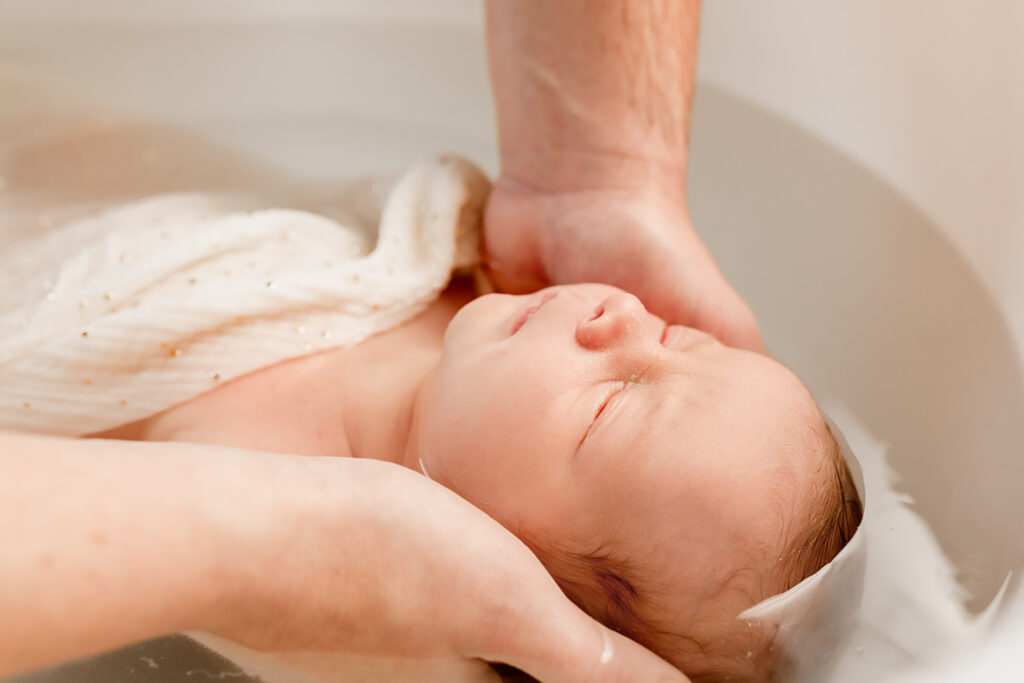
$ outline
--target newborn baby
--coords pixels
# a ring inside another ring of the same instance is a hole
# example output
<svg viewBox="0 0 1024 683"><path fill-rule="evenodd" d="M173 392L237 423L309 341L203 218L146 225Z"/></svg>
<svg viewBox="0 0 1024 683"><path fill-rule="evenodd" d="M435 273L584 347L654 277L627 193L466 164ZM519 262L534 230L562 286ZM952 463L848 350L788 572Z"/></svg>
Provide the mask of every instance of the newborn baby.
<svg viewBox="0 0 1024 683"><path fill-rule="evenodd" d="M726 347L704 332L666 323L645 310L637 298L611 286L589 284L550 288L529 296L489 295L473 299L469 291L452 288L422 316L356 346L289 361L246 376L155 417L103 435L123 438L180 439L296 453L379 458L418 470L482 508L529 544L572 600L598 619L649 647L698 680L765 680L774 663L773 633L754 622L736 618L745 609L800 582L833 558L855 531L861 507L848 470L809 392L789 370L767 357Z"/></svg>
<svg viewBox="0 0 1024 683"><path fill-rule="evenodd" d="M646 311L637 297L604 285L581 285L545 290L531 297L486 296L465 306L450 323L438 367L425 384L420 402L417 451L428 474L490 513L530 545L572 599L601 621L648 646L695 678L760 679L772 663L771 636L735 617L744 609L803 580L834 557L858 527L861 509L849 472L809 392L789 370L767 357L726 347L702 331L666 323Z"/></svg>
<svg viewBox="0 0 1024 683"><path fill-rule="evenodd" d="M439 365L422 390L418 451L428 474L490 513L530 545L570 597L595 617L657 651L696 679L761 679L772 665L771 636L735 617L744 609L801 581L835 556L860 523L860 507L848 469L810 394L790 371L766 357L725 347L706 333L665 322L651 314L630 294L600 284L548 289L531 297L486 296L465 306L449 324Z"/></svg>
<svg viewBox="0 0 1024 683"><path fill-rule="evenodd" d="M480 252L476 237L489 183L470 163L446 157L411 169L396 183L376 220L380 225L376 243L326 217L293 210L252 210L247 201L197 195L159 197L99 214L4 250L0 276L0 427L72 436L191 441L302 455L375 458L420 471L491 514L531 547L570 597L595 617L653 649L697 680L765 680L779 655L773 625L737 616L747 608L794 585L832 559L855 531L862 511L849 472L811 396L793 374L770 358L725 347L706 334L659 320L626 292L596 284L550 288L527 296L477 295L465 282L446 287L453 269L471 267Z"/></svg>

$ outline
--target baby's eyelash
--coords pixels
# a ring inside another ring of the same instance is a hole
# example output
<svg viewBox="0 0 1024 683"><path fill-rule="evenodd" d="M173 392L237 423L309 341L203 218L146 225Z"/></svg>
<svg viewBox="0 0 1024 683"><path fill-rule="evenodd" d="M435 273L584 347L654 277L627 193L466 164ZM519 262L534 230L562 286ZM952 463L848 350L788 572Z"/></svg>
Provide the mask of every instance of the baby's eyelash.
<svg viewBox="0 0 1024 683"><path fill-rule="evenodd" d="M599 406L593 419L581 439L578 445L577 450L582 446L597 423L600 417L613 398L621 392L627 386L628 382L617 382L615 388L607 394Z"/></svg>
<svg viewBox="0 0 1024 683"><path fill-rule="evenodd" d="M599 407L595 415L594 420L595 421L600 418L601 414L602 414L609 403L612 397L618 393L618 390L617 390L610 393L604 400Z"/></svg>

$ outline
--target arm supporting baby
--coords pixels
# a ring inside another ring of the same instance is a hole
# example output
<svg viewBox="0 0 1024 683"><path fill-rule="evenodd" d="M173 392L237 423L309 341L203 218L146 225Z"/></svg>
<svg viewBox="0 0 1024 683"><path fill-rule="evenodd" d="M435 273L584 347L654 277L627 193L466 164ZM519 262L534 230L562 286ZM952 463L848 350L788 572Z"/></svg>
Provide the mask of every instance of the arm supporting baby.
<svg viewBox="0 0 1024 683"><path fill-rule="evenodd" d="M206 445L58 439L0 433L0 588L0 677L178 631L205 631L265 652L336 651L417 658L473 657L510 663L545 681L685 680L682 676L632 642L601 627L571 605L527 548L490 518L449 491L408 470L378 461L274 455Z"/></svg>
<svg viewBox="0 0 1024 683"><path fill-rule="evenodd" d="M762 345L753 315L722 275L691 224L685 192L689 114L694 81L699 15L698 0L563 0L487 0L488 49L498 122L501 171L486 209L485 237L492 278L500 289L515 292L530 291L551 284L595 281L616 285L639 296L651 311L667 320L704 329L728 344L761 351Z"/></svg>

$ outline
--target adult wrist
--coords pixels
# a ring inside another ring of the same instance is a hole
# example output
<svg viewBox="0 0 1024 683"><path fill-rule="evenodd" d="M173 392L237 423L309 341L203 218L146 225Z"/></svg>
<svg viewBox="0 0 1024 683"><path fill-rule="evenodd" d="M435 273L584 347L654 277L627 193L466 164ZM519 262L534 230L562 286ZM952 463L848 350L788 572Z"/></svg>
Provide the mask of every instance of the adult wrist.
<svg viewBox="0 0 1024 683"><path fill-rule="evenodd" d="M596 192L635 197L655 197L686 206L686 170L684 164L676 160L642 152L629 152L610 149L563 150L522 147L514 150L502 150L500 174L495 184L496 189L523 194L563 196Z"/></svg>
<svg viewBox="0 0 1024 683"><path fill-rule="evenodd" d="M519 164L504 166L492 189L487 220L496 220L497 213L510 212L514 214L538 212L548 226L566 224L558 217L581 207L615 206L665 218L676 216L688 222L689 214L684 173L678 169L660 166L646 159L612 158L596 154L574 156L572 160L565 159L549 164Z"/></svg>

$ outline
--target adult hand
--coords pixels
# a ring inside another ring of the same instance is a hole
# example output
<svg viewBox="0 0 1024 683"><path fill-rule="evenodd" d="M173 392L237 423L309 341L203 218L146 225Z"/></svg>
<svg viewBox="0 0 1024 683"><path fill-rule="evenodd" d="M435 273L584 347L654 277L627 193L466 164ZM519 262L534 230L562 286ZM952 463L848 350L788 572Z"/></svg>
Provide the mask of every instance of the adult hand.
<svg viewBox="0 0 1024 683"><path fill-rule="evenodd" d="M382 461L277 455L199 444L56 439L0 433L0 534L7 542L0 549L0 611L8 618L0 619L0 678L175 632L206 632L262 652L302 655L344 653L464 663L466 658L507 662L546 682L687 680L648 651L592 621L564 597L539 562L516 537L457 495L409 470Z"/></svg>
<svg viewBox="0 0 1024 683"><path fill-rule="evenodd" d="M499 290L515 293L529 292L555 283L600 282L615 285L638 296L649 310L668 321L708 331L727 344L760 352L765 351L752 311L726 281L693 228L683 200L671 192L654 189L620 187L544 191L504 175L495 183L485 211L485 240L488 275Z"/></svg>
<svg viewBox="0 0 1024 683"><path fill-rule="evenodd" d="M293 509L259 535L262 558L248 564L236 605L215 615L202 629L263 652L348 652L366 655L431 660L473 658L510 664L544 682L687 681L681 673L639 645L597 623L568 601L529 548L491 518L442 486L404 468L379 461L319 459L302 462L307 475L279 482L278 491L308 478L298 489L304 493L284 509Z"/></svg>
<svg viewBox="0 0 1024 683"><path fill-rule="evenodd" d="M655 2L620 0L488 0L486 12L489 62L495 101L502 172L486 207L485 238L492 279L504 291L525 292L551 284L595 281L616 285L640 297L649 309L671 322L702 328L731 345L762 351L761 341L752 313L725 280L690 224L685 195L689 118L699 23L699 1Z"/></svg>

